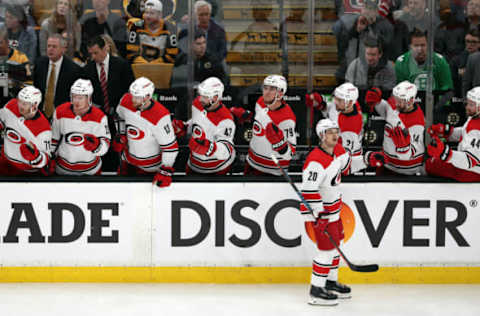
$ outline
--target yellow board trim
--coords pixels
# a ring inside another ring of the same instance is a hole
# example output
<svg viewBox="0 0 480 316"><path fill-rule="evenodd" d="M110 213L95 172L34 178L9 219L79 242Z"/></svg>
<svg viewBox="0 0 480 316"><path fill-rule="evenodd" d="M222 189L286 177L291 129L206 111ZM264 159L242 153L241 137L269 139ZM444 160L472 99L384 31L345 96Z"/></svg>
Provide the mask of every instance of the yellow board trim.
<svg viewBox="0 0 480 316"><path fill-rule="evenodd" d="M6 283L15 282L88 282L155 283L230 283L234 284L247 283L308 283L310 279L311 267L306 267L0 267L0 282ZM480 284L480 267L384 267L374 273L362 273L354 272L342 266L339 271L340 281L350 284L361 283L432 284L444 284L461 283Z"/></svg>

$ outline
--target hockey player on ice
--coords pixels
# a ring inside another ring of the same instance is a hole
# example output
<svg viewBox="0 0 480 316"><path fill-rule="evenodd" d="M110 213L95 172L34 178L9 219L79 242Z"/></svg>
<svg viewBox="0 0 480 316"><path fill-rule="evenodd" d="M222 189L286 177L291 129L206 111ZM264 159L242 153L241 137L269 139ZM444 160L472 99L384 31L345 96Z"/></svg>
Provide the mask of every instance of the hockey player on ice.
<svg viewBox="0 0 480 316"><path fill-rule="evenodd" d="M245 167L245 174L260 175L273 175L280 176L281 172L277 167L270 156L273 152L283 168L288 168L289 164L295 153L296 143L296 117L290 107L283 99L287 89L287 83L284 77L279 75L270 75L265 78L263 84L263 95L257 100L255 108L255 114L251 141L250 139L249 150Z"/></svg>
<svg viewBox="0 0 480 316"><path fill-rule="evenodd" d="M202 82L198 87L198 95L194 100L192 106L192 118L187 125L184 121L174 120L174 126L178 135L185 135L187 126L190 125L192 133L189 144L190 153L186 169L187 174L197 173L198 174L216 174L220 175L228 173L235 158L234 138L235 132L235 125L231 112L225 107L221 101L224 89L222 82L217 77L210 77Z"/></svg>
<svg viewBox="0 0 480 316"><path fill-rule="evenodd" d="M324 97L316 92L306 96L307 107L317 108L322 112L323 116L338 123L340 130L340 136L343 147L349 151L355 156L362 154L363 120L361 109L359 104L357 101L359 94L357 87L350 83L344 83L336 88L333 93L334 97L334 102L325 102Z"/></svg>
<svg viewBox="0 0 480 316"><path fill-rule="evenodd" d="M311 239L315 241L318 251L314 258L311 278L310 299L309 304L316 305L334 305L338 304L337 298L351 298L351 290L348 286L338 283L338 276L339 254L323 231L327 230L339 246L344 237L343 226L340 216L340 212L342 205L342 197L339 187L341 180L341 175L348 170L353 173L369 166L378 167L383 164L384 158L382 152L366 152L364 156L352 156L342 145L339 141L339 127L337 123L329 119L321 119L316 126L316 132L319 138L319 145L309 153L303 167L301 193L312 209L313 213L302 203L300 207L300 211L305 223L306 230Z"/></svg>
<svg viewBox="0 0 480 316"><path fill-rule="evenodd" d="M93 87L90 80L78 79L72 86L70 91L71 95L71 102L66 102L55 109L52 119L52 147L56 160L56 173L63 175L100 175L102 162L101 157L106 154L110 145L110 132L108 127L107 118L103 111L96 107L92 106L92 101Z"/></svg>
<svg viewBox="0 0 480 316"><path fill-rule="evenodd" d="M468 119L462 127L453 127L448 124L435 124L428 128L428 132L432 135L432 143L427 148L428 155L431 157L426 162L426 169L428 174L431 175L449 178L462 182L480 182L480 87L475 87L467 92L466 99L466 112ZM456 150L452 150L449 145L443 143L440 137L442 137L449 141L459 142Z"/></svg>
<svg viewBox="0 0 480 316"><path fill-rule="evenodd" d="M148 79L144 77L140 77L131 84L129 90L122 98L116 110L119 118L125 122L126 133L116 137L112 146L115 151L121 153L121 159L119 173L124 175L147 174L151 173L155 174L153 182L160 187L168 187L171 183L174 170L173 167L178 151L178 145L172 125L170 117L170 112L160 103L152 99L155 87L153 83Z"/></svg>
<svg viewBox="0 0 480 316"><path fill-rule="evenodd" d="M20 91L17 98L9 101L4 107L0 109L0 130L4 130L4 143L0 158L0 174L13 176L25 174L35 174L49 164L51 152L51 142L52 134L50 124L43 114L37 109L42 99L41 91L31 86L27 86Z"/></svg>
<svg viewBox="0 0 480 316"><path fill-rule="evenodd" d="M415 101L417 93L417 87L413 84L407 81L403 81L393 88L392 95L387 102L381 98L381 92L378 88L370 89L366 95L366 102L369 107L370 112L376 111L380 116L386 120L384 131L383 149L385 156L385 162L384 167L394 173L409 175L426 175L423 164L425 148L424 139L425 121L423 112L421 108ZM377 169L377 173L381 173L381 169Z"/></svg>

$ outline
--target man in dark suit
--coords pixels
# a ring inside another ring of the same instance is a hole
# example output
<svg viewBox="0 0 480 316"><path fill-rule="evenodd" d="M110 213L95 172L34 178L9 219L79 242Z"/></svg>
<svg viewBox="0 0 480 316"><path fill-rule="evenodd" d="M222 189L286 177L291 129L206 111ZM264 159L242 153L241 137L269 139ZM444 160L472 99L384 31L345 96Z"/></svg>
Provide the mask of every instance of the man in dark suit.
<svg viewBox="0 0 480 316"><path fill-rule="evenodd" d="M121 98L128 91L130 84L135 80L134 75L130 64L123 58L110 55L104 40L101 36L97 36L88 41L87 48L91 59L84 68L85 76L92 82L94 90L93 97L93 103L100 107L107 115L109 124L109 128L114 136L116 133L116 127L114 121L114 117L115 109ZM104 171L116 171L116 167L118 163L118 157L112 150L104 157Z"/></svg>
<svg viewBox="0 0 480 316"><path fill-rule="evenodd" d="M78 79L82 77L82 68L72 61L68 56L63 56L66 50L67 44L66 40L59 34L51 34L47 41L47 56L41 56L36 59L33 74L33 85L39 89L44 97L41 107L47 118L51 118L53 112L56 107L70 100L70 89L73 83Z"/></svg>

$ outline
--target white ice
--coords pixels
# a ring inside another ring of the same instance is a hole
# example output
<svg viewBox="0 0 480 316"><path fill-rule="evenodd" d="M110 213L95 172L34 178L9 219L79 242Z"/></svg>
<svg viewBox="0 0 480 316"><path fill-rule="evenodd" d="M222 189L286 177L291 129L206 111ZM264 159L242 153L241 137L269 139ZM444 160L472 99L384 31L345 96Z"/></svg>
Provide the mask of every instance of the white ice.
<svg viewBox="0 0 480 316"><path fill-rule="evenodd" d="M40 283L16 283L14 284L0 284L0 315L5 316L41 315L82 316L100 315L105 316L122 316L126 315L145 316L151 315L194 316L215 316L220 315L237 316L291 316L312 315L333 316L417 315L421 316L432 315L459 316L480 315L480 285L372 285L364 284L352 286L353 299L341 300L338 306L332 307L311 306L307 304L308 284L229 285L207 284L91 284L56 283L52 284Z"/></svg>

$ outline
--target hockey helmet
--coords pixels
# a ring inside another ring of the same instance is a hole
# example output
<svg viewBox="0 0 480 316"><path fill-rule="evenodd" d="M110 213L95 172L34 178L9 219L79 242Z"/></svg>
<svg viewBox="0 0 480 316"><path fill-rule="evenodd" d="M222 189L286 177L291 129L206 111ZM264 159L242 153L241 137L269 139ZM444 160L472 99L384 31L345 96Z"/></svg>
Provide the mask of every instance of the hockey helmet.
<svg viewBox="0 0 480 316"><path fill-rule="evenodd" d="M161 12L163 11L163 6L161 2L162 1L156 0L147 0L145 3L144 8L145 12L148 9L150 9Z"/></svg>
<svg viewBox="0 0 480 316"><path fill-rule="evenodd" d="M42 99L42 95L40 90L32 86L25 86L18 94L18 98L19 100L33 104L34 106L38 106L41 103Z"/></svg>
<svg viewBox="0 0 480 316"><path fill-rule="evenodd" d="M467 92L466 98L471 101L475 103L476 107L476 114L479 114L480 112L480 86L477 86Z"/></svg>
<svg viewBox="0 0 480 316"><path fill-rule="evenodd" d="M278 91L284 92L282 93L285 94L287 90L287 84L286 80L283 76L279 75L270 75L265 78L263 82L263 86L271 86L277 88L277 92Z"/></svg>
<svg viewBox="0 0 480 316"><path fill-rule="evenodd" d="M205 80L199 84L197 88L198 90L198 94L201 96L207 97L210 101L210 103L212 103L212 99L216 96L218 96L219 101L222 97L224 90L224 86L223 84L218 78L214 77L210 77Z"/></svg>
<svg viewBox="0 0 480 316"><path fill-rule="evenodd" d="M408 81L402 81L393 88L392 94L397 98L401 100L404 100L409 101L416 98L417 93L417 89L416 85Z"/></svg>
<svg viewBox="0 0 480 316"><path fill-rule="evenodd" d="M319 138L320 138L322 141L326 131L330 129L339 129L338 123L330 119L323 119L319 121L316 126L316 132Z"/></svg>
<svg viewBox="0 0 480 316"><path fill-rule="evenodd" d="M359 94L358 88L356 87L351 83L344 83L336 88L334 91L334 96L345 101L346 103L353 100L352 104L356 102L358 98Z"/></svg>
<svg viewBox="0 0 480 316"><path fill-rule="evenodd" d="M155 87L152 81L145 77L141 77L137 79L130 85L129 90L130 94L134 97L139 97L143 98L148 97L146 96L152 97L155 89Z"/></svg>
<svg viewBox="0 0 480 316"><path fill-rule="evenodd" d="M86 95L90 97L93 93L93 88L92 84L90 80L82 79L77 79L71 87L70 91L71 95L75 94L76 95Z"/></svg>

